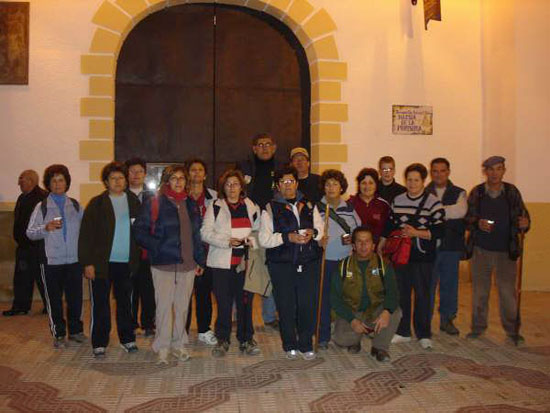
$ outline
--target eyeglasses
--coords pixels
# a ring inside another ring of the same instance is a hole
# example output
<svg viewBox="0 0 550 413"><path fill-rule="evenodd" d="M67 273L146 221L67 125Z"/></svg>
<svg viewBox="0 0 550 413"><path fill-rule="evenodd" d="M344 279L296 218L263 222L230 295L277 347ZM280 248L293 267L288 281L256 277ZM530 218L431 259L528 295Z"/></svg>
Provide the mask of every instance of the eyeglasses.
<svg viewBox="0 0 550 413"><path fill-rule="evenodd" d="M169 178L169 181L172 182L185 182L185 177L181 177L173 176Z"/></svg>
<svg viewBox="0 0 550 413"><path fill-rule="evenodd" d="M292 179L287 179L283 180L280 180L279 183L282 184L288 185L296 183L296 180Z"/></svg>
<svg viewBox="0 0 550 413"><path fill-rule="evenodd" d="M224 186L230 188L237 187L241 187L241 184L239 182L235 182L231 183L230 182L226 182Z"/></svg>
<svg viewBox="0 0 550 413"><path fill-rule="evenodd" d="M382 172L389 172L393 171L394 168L382 168Z"/></svg>
<svg viewBox="0 0 550 413"><path fill-rule="evenodd" d="M260 148L269 148L274 145L271 143L259 143L254 146L256 146Z"/></svg>

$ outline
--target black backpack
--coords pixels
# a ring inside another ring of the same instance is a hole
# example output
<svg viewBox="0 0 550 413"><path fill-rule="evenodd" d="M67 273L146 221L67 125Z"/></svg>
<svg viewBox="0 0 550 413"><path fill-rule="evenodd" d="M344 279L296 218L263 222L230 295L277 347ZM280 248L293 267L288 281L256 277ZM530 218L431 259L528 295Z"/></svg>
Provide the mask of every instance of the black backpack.
<svg viewBox="0 0 550 413"><path fill-rule="evenodd" d="M45 198L45 199L41 201L41 210L43 219L45 219L47 212L47 199L49 198ZM69 198L73 205L77 213L80 211L80 205L77 200L74 199L69 197Z"/></svg>

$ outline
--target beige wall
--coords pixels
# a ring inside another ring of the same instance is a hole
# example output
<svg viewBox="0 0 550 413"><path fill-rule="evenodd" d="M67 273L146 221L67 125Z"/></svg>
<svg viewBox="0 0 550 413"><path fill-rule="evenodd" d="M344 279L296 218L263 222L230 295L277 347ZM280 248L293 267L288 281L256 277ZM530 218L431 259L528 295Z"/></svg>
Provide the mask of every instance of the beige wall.
<svg viewBox="0 0 550 413"><path fill-rule="evenodd" d="M407 164L416 161L427 162L435 156L445 156L451 159L454 181L468 189L483 178L479 166L483 157L498 152L508 157L508 179L518 184L528 202L534 202L536 211L542 211L550 200L550 193L544 184L549 181L548 168L536 168L544 164L550 149L550 123L546 121L550 95L550 85L547 75L550 71L550 2L546 0L446 0L442 5L443 22L430 22L428 32L423 27L422 2L413 8L408 0L308 0L312 7L325 9L336 25L335 37L340 60L347 62L347 81L343 82L342 99L347 104L349 120L343 126L343 143L348 144L348 162L342 166L351 181L360 167L374 164L380 155L391 154L397 159L399 175ZM72 196L79 197L79 184L89 182L89 163L79 160L79 141L88 138L88 120L79 115L80 98L88 94L88 77L80 73L80 56L88 53L95 26L90 22L103 0L31 0L30 84L26 86L0 86L0 202L14 202L18 192L16 181L19 170L32 167L41 172L49 163L62 162L68 165L73 176ZM392 136L391 131L391 104L431 105L434 109L434 136ZM538 253L528 251L526 259L530 279L535 280L541 273L540 260L533 258L549 251L539 237L540 232L534 230L529 236L529 245L539 245ZM550 281L543 283L533 281L528 288L550 288ZM300 0L269 0L289 7ZM540 212L535 212L537 222Z"/></svg>

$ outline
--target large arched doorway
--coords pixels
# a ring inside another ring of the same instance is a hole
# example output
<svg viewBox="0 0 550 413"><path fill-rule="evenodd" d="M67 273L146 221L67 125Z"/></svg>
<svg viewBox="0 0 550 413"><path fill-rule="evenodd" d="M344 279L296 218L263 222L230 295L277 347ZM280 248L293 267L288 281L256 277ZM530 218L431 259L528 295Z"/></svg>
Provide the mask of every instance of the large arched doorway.
<svg viewBox="0 0 550 413"><path fill-rule="evenodd" d="M219 175L228 164L244 158L250 153L250 137L259 132L268 132L277 138L279 158L286 157L292 146L310 146L310 85L309 70L304 50L292 32L278 20L267 14L246 8L209 4L190 4L167 8L150 15L139 23L129 34L121 49L117 64L115 116L115 155L118 160L137 155L155 163L180 162L192 156L199 156L206 161L213 177Z"/></svg>

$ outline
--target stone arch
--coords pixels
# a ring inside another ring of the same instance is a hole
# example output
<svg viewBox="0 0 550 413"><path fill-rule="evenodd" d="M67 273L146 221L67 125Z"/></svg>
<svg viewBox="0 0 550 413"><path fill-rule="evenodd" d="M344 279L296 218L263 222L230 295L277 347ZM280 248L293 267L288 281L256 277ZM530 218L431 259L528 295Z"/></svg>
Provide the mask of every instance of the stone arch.
<svg viewBox="0 0 550 413"><path fill-rule="evenodd" d="M325 9L318 9L306 0L143 0L104 0L92 18L95 29L88 53L81 56L81 73L89 77L89 94L80 99L80 116L89 118L89 131L88 138L79 142L79 156L81 160L89 163L89 182L80 184L80 199L84 203L104 189L99 177L101 168L114 158L114 124L115 80L117 57L127 35L137 23L150 14L167 7L188 3L218 3L246 7L267 13L279 19L293 31L306 51L310 71L311 85L311 146L312 170L319 172L328 168L340 168L347 160L347 145L342 143L342 126L348 119L348 107L341 97L342 84L347 78L347 64L341 61L334 35L337 27Z"/></svg>

